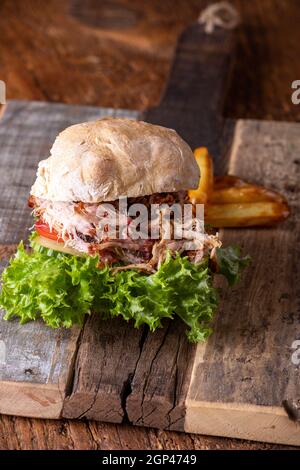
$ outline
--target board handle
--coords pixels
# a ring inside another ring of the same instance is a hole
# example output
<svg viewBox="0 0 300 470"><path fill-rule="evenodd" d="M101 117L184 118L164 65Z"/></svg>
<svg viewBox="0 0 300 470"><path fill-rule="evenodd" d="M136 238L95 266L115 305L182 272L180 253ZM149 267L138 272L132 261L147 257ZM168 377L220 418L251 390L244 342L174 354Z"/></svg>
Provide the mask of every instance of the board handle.
<svg viewBox="0 0 300 470"><path fill-rule="evenodd" d="M209 34L205 31L205 27L197 22L188 27L182 34L179 39L173 63L162 99L159 105L146 111L143 117L146 121L175 129L188 143L193 149L200 146L206 146L214 157L217 164L221 157L221 138L223 133L224 121L222 112L235 52L235 30L228 30L217 27Z"/></svg>

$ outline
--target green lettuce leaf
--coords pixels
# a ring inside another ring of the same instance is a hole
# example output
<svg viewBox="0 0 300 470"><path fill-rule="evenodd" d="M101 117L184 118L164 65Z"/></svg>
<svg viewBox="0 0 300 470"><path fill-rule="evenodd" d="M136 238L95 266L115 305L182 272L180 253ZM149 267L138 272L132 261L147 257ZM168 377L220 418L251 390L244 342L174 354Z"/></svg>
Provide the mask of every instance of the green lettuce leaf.
<svg viewBox="0 0 300 470"><path fill-rule="evenodd" d="M2 274L2 290L0 294L0 307L6 310L5 319L9 319L15 316L19 317L21 323L42 318L49 327L70 327L74 324L82 324L86 315L96 311L104 318L120 316L129 321L133 321L135 328L147 324L152 332L163 325L164 318L172 319L177 315L187 326L187 336L190 342L203 341L211 332L211 321L217 306L217 292L212 283L213 275L206 260L200 264L191 264L187 258L178 255L174 258L169 255L156 273L148 275L132 270L120 271L115 274L107 267L101 270L97 267L99 260L98 256L92 257L88 256L78 257L58 252L41 247L31 240L32 251L28 251L20 244L16 254ZM234 252L226 256L221 252L221 270L237 278ZM245 265L243 261L238 266Z"/></svg>
<svg viewBox="0 0 300 470"><path fill-rule="evenodd" d="M251 260L250 256L241 257L241 251L239 246L230 246L225 248L221 247L216 249L216 256L217 264L219 269L219 273L223 275L227 280L229 285L231 286L235 284L239 281L241 273L244 268L250 264Z"/></svg>

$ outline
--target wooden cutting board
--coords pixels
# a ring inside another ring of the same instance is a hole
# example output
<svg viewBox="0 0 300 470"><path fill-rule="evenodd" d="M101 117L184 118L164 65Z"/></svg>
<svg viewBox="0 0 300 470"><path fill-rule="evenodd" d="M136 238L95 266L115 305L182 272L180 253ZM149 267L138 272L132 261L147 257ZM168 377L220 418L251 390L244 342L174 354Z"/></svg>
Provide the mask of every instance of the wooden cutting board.
<svg viewBox="0 0 300 470"><path fill-rule="evenodd" d="M219 173L225 170L277 190L286 195L292 208L292 217L277 228L230 230L220 232L225 244L239 243L254 260L235 289L225 289L215 320L214 333L205 344L191 345L185 339L184 328L180 321L165 322L164 328L151 335L146 329L137 330L121 320L101 321L96 314L89 317L82 328L51 330L38 321L21 326L15 321L0 321L0 413L45 418L85 418L119 423L126 421L138 425L190 432L243 438L278 443L300 445L300 381L296 339L300 341L300 309L299 296L300 272L299 228L300 124L252 121L224 122L219 114L232 54L232 33L218 31L208 38L197 24L182 35L168 85L160 107L148 111L144 116L132 111L32 102L13 101L8 103L0 124L0 243L1 267L5 266L20 239L26 239L32 222L26 201L39 160L48 156L50 145L59 131L72 123L95 119L105 115L128 116L135 120L141 118L176 128L192 146L207 145L215 156L215 165Z"/></svg>

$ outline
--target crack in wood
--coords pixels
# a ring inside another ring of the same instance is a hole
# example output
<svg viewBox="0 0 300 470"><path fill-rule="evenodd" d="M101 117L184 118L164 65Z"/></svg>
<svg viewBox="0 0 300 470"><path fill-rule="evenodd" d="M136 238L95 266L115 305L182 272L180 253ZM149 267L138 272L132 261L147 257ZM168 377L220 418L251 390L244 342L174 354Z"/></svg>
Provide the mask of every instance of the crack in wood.
<svg viewBox="0 0 300 470"><path fill-rule="evenodd" d="M99 377L99 379L95 390L91 405L83 412L74 419L80 419L82 418L88 413L92 410L96 402L102 379L102 375L100 372ZM101 370L103 370L104 366L104 360L101 364Z"/></svg>
<svg viewBox="0 0 300 470"><path fill-rule="evenodd" d="M178 345L176 354L175 365L176 369L175 373L174 386L173 405L171 409L169 410L167 414L167 418L169 422L168 429L170 429L172 424L171 419L171 414L177 405L178 379L178 359L180 347L180 338L178 335ZM177 421L183 417L179 417Z"/></svg>
<svg viewBox="0 0 300 470"><path fill-rule="evenodd" d="M75 379L76 366L76 362L78 354L78 352L80 348L83 334L84 326L85 325L83 325L77 339L71 364L69 377L68 377L65 389L65 399L67 400L71 395L73 391ZM80 368L79 371L80 373Z"/></svg>
<svg viewBox="0 0 300 470"><path fill-rule="evenodd" d="M129 419L126 404L127 406L127 400L130 395L132 392L132 384L138 364L142 353L145 342L149 332L146 326L144 326L143 329L141 337L139 342L139 346L140 352L137 358L137 360L134 369L132 373L129 373L128 377L126 381L124 381L123 387L120 396L121 400L121 404L124 415L123 418L123 422L126 423L132 424Z"/></svg>
<svg viewBox="0 0 300 470"><path fill-rule="evenodd" d="M166 328L165 329L163 338L151 362L148 375L144 382L143 387L141 405L141 415L135 422L135 424L140 424L144 425L144 418L145 420L144 411L144 405L146 393L146 389L152 372L152 370L154 363L158 356L164 344L166 339L169 332L171 323L169 322Z"/></svg>

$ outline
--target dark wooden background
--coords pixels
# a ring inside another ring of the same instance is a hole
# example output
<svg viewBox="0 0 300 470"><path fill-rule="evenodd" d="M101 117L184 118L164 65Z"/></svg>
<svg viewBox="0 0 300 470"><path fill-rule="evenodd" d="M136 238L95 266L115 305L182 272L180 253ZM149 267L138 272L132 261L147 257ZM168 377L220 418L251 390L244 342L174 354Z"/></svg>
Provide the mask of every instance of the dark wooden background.
<svg viewBox="0 0 300 470"><path fill-rule="evenodd" d="M83 1L78 0L15 0L3 0L0 4L0 79L7 83L7 98L56 101L137 109L144 109L158 103L165 85L177 37L184 27L194 21L203 7L212 2L201 0L88 0ZM238 32L237 58L224 112L227 117L269 119L293 121L300 120L300 107L291 103L291 82L300 78L300 63L298 59L300 50L300 4L298 0L231 0L240 12L243 22ZM279 446L227 439L182 434L148 429L91 422L51 421L0 416L0 449L239 449L263 449L284 447Z"/></svg>

